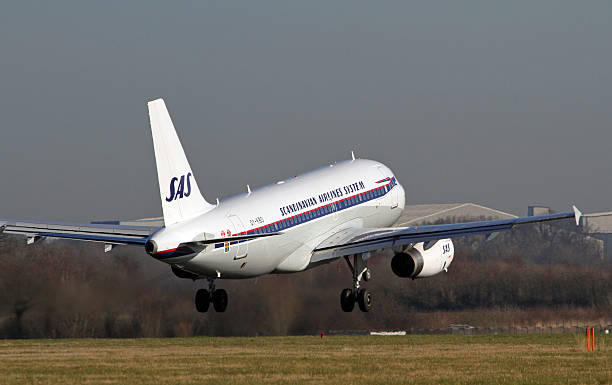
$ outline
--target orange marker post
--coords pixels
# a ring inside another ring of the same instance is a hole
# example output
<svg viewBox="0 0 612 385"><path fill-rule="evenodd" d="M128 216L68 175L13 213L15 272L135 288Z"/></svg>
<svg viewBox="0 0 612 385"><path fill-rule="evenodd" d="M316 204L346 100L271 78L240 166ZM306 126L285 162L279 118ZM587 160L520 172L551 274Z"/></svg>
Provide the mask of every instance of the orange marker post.
<svg viewBox="0 0 612 385"><path fill-rule="evenodd" d="M591 329L592 328L588 327L586 329L586 347L587 351L590 351L590 344L591 338L590 333Z"/></svg>
<svg viewBox="0 0 612 385"><path fill-rule="evenodd" d="M595 351L595 329L593 328L591 328L591 351Z"/></svg>

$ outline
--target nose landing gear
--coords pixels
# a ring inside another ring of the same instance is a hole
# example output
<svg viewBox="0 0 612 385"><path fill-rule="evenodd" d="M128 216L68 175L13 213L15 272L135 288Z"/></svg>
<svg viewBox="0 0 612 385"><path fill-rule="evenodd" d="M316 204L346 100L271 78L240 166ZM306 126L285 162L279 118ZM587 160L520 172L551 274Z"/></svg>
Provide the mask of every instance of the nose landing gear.
<svg viewBox="0 0 612 385"><path fill-rule="evenodd" d="M369 281L371 278L371 273L367 266L367 258L364 259L364 254L357 254L353 256L353 262L352 264L348 256L344 257L353 275L353 288L346 288L342 290L340 297L340 302L342 310L346 312L351 312L354 308L356 302L357 302L361 311L365 312L369 312L372 306L372 295L366 288L360 288L360 280Z"/></svg>
<svg viewBox="0 0 612 385"><path fill-rule="evenodd" d="M226 310L228 303L228 297L227 292L223 289L216 289L214 279L208 279L209 286L208 290L204 289L199 289L196 293L195 300L195 304L197 311L203 313L208 311L211 301L216 312L223 312Z"/></svg>

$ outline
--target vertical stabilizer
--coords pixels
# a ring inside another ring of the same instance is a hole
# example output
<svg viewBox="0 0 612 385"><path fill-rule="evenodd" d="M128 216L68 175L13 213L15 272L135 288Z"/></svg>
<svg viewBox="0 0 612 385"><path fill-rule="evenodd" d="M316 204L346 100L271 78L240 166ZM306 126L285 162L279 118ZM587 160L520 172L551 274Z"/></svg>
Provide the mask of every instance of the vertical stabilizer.
<svg viewBox="0 0 612 385"><path fill-rule="evenodd" d="M153 140L160 192L164 221L166 226L188 219L214 208L202 196L171 119L163 98L148 102L149 115Z"/></svg>

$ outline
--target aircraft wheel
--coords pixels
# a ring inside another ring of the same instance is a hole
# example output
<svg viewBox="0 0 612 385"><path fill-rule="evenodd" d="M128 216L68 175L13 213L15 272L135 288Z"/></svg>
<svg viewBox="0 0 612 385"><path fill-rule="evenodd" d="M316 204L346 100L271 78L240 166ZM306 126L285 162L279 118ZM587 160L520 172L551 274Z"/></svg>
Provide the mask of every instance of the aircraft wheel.
<svg viewBox="0 0 612 385"><path fill-rule="evenodd" d="M345 288L347 289L342 290L340 298L341 307L344 312L350 312L354 309L355 301L355 297L353 293L353 290L349 288Z"/></svg>
<svg viewBox="0 0 612 385"><path fill-rule="evenodd" d="M223 312L226 310L228 303L228 297L227 292L223 289L218 289L213 292L212 296L212 300L215 311L219 312Z"/></svg>
<svg viewBox="0 0 612 385"><path fill-rule="evenodd" d="M358 293L358 301L360 310L364 312L369 312L372 306L372 296L370 292L366 289L360 289Z"/></svg>
<svg viewBox="0 0 612 385"><path fill-rule="evenodd" d="M195 305L198 312L203 312L201 313L207 312L208 309L210 304L210 296L208 290L204 289L200 289L196 291L195 300Z"/></svg>

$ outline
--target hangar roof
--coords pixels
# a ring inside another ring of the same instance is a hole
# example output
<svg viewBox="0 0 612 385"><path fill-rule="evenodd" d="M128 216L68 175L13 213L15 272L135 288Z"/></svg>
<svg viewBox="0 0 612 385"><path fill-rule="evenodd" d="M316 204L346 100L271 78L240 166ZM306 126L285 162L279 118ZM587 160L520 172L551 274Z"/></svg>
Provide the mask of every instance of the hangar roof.
<svg viewBox="0 0 612 385"><path fill-rule="evenodd" d="M582 224L586 229L590 233L612 233L612 212L604 212L598 213L586 214L582 216Z"/></svg>
<svg viewBox="0 0 612 385"><path fill-rule="evenodd" d="M492 219L498 219L517 218L517 216L512 214L473 203L453 203L449 204L434 204L412 205L406 205L402 214L394 226L408 226L416 224L429 223L444 219L466 219L470 218L477 219L481 218Z"/></svg>

